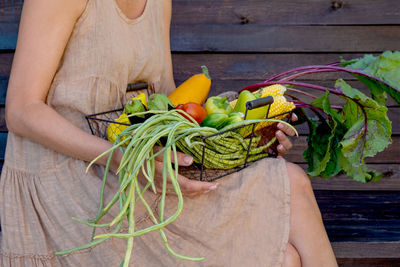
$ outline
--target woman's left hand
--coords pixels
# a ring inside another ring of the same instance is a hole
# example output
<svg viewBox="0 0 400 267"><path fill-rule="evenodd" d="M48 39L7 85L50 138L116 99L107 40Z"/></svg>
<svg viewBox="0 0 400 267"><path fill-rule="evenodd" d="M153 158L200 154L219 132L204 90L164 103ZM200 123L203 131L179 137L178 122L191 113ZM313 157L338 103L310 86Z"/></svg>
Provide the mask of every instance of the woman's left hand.
<svg viewBox="0 0 400 267"><path fill-rule="evenodd" d="M291 140L287 137L290 136L294 136L295 134L294 130L288 126L282 123L278 123L277 127L278 129L275 134L279 143L277 147L278 156L280 157L287 153L292 147L293 146ZM291 121L293 122L298 120L297 116L293 113L291 117Z"/></svg>

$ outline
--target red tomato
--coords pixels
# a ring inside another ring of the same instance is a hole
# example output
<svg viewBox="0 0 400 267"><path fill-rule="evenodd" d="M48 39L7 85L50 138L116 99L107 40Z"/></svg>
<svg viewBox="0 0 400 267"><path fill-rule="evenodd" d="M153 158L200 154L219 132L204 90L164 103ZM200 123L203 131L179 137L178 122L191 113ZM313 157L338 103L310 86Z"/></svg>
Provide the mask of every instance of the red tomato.
<svg viewBox="0 0 400 267"><path fill-rule="evenodd" d="M176 108L184 111L187 113L200 124L203 119L207 116L207 113L205 109L200 105L196 103L190 102L189 103L183 104L179 104ZM183 114L182 114L184 117L190 121L194 121L193 120L188 118L188 117Z"/></svg>

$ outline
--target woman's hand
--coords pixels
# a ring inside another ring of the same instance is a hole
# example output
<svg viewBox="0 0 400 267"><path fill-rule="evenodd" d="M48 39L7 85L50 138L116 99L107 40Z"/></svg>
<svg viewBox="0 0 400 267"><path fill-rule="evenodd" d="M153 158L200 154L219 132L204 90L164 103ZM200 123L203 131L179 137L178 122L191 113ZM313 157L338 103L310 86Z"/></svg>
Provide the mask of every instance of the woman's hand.
<svg viewBox="0 0 400 267"><path fill-rule="evenodd" d="M183 195L188 196L186 197L191 197L212 191L217 189L219 183L213 182L203 182L195 180L192 180L182 175L178 175L178 182ZM155 158L155 168L156 170L154 179L157 191L160 192L162 191L162 187L163 179L162 175L163 165L162 153ZM180 166L190 166L193 162L193 158L190 156L183 153L177 152L177 159ZM168 178L167 186L167 190L173 190L172 182ZM172 156L172 162L175 162L176 159ZM159 150L161 148L155 148L155 151Z"/></svg>
<svg viewBox="0 0 400 267"><path fill-rule="evenodd" d="M278 123L277 126L278 129L275 134L279 143L277 147L278 156L282 156L288 152L292 147L292 143L288 137L289 136L294 136L295 134L294 130L288 126L282 123ZM293 122L298 120L297 116L293 113L291 117L291 121Z"/></svg>

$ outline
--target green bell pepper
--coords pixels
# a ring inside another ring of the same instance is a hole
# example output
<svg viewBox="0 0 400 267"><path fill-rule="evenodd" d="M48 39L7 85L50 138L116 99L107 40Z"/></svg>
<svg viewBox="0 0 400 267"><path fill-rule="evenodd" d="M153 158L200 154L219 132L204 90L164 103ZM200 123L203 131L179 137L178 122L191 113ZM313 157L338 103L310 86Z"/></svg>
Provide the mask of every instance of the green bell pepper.
<svg viewBox="0 0 400 267"><path fill-rule="evenodd" d="M232 112L232 110L233 110L228 101L226 97L221 97L215 96L207 99L205 106L205 108L207 112L207 114L220 113L228 114Z"/></svg>

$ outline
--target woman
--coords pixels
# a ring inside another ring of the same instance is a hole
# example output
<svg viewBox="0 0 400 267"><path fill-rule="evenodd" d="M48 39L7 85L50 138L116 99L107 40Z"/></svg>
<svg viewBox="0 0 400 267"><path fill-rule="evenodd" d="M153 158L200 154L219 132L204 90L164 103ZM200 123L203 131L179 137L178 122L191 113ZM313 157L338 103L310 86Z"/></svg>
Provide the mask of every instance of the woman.
<svg viewBox="0 0 400 267"><path fill-rule="evenodd" d="M10 131L1 181L0 202L2 233L0 266L118 266L124 255L125 240L110 240L95 247L64 256L54 256L54 252L82 245L90 239L91 232L88 227L72 221L71 216L83 219L95 216L105 157L99 160L99 165L84 174L87 163L112 145L108 142L90 134L84 115L116 108L123 105L126 83L148 81L157 92L170 93L174 88L169 40L169 30L171 11L171 0L25 0L20 25L19 37L11 73L6 103L6 120ZM180 187L186 196L184 210L179 218L165 229L170 245L179 253L190 256L206 256L203 263L193 263L176 259L167 253L157 233L152 233L136 238L132 263L136 266L238 266L244 264L255 266L336 266L335 261L308 178L300 168L279 158L262 160L241 172L222 179L219 184L193 181L179 176ZM293 135L289 129L282 127L278 134L280 153L284 154L292 146L285 134ZM138 205L136 223L138 228L151 224L143 209ZM108 199L118 186L116 176L110 176L106 191ZM191 165L192 157L180 154L178 158L180 165ZM145 195L157 210L157 196L149 192ZM174 209L176 198L169 195L167 213ZM117 169L121 155L115 154L111 168ZM162 162L157 163L157 178L159 182Z"/></svg>

